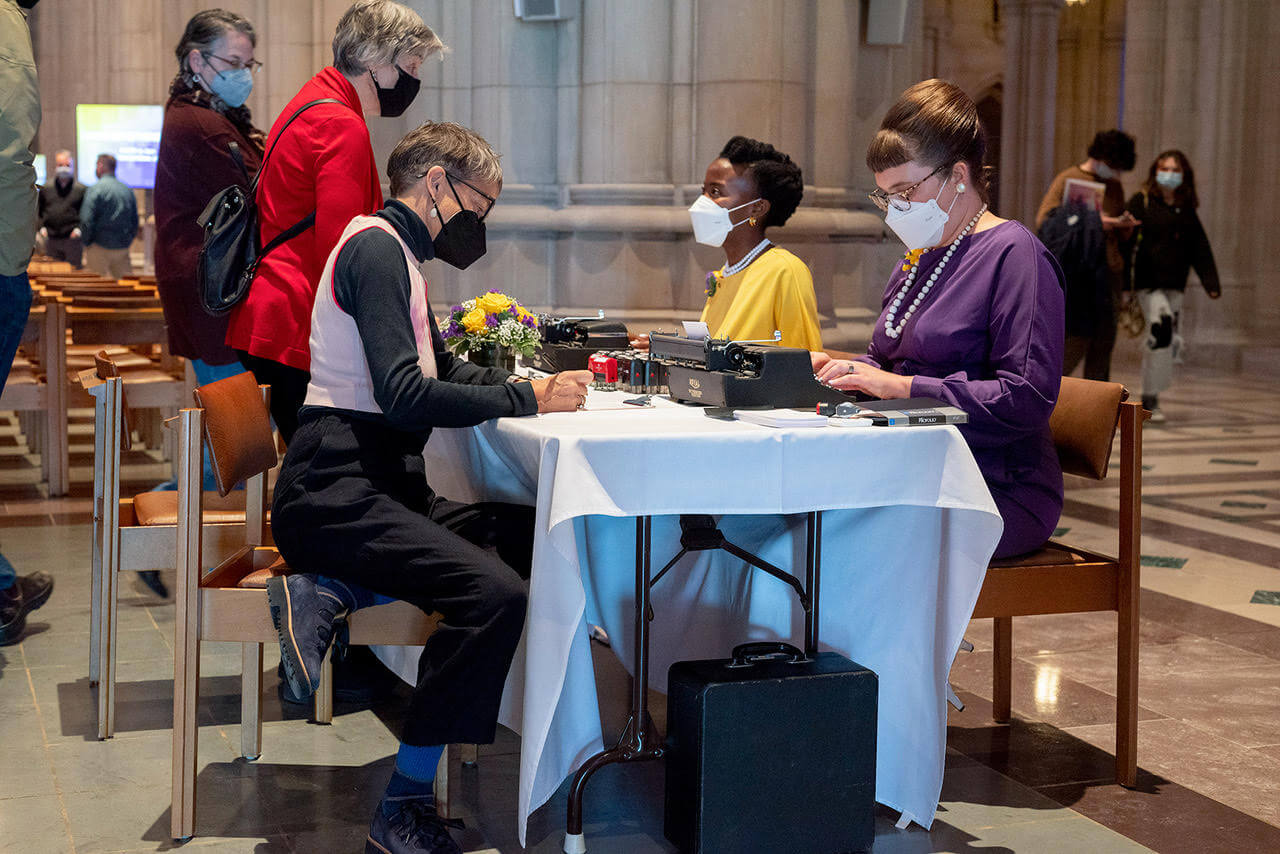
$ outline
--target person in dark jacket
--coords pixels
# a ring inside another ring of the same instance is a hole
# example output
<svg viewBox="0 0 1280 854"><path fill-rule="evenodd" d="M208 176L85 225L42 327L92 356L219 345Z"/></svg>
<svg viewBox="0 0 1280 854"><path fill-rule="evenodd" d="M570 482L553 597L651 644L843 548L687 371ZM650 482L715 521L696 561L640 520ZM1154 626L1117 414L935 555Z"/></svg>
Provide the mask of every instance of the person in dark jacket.
<svg viewBox="0 0 1280 854"><path fill-rule="evenodd" d="M1124 208L1124 196L1119 174L1133 169L1136 159L1134 138L1120 130L1098 131L1087 150L1086 160L1057 174L1037 209L1035 224L1043 242L1051 248L1066 274L1066 319L1063 375L1070 375L1083 358L1085 379L1108 381L1116 330L1115 302L1123 280L1124 258L1120 248L1137 224ZM1090 214L1070 209L1066 192L1068 180L1103 185L1101 197L1089 204ZM1090 230L1101 229L1103 239L1100 252L1093 248L1096 241L1092 235L1071 240L1075 247L1088 246L1090 255L1071 257L1059 254L1065 229L1074 227ZM1050 225L1051 231L1043 231L1051 215L1059 219Z"/></svg>
<svg viewBox="0 0 1280 854"><path fill-rule="evenodd" d="M273 538L294 573L268 580L268 598L287 676L296 694L314 694L335 625L346 613L390 596L444 616L423 650L391 782L373 817L366 852L461 854L431 800L432 782L444 744L492 742L504 684L523 626L532 549L533 509L503 503L459 504L434 493L426 478L422 450L433 428L473 426L491 418L573 410L583 405L590 371L572 371L530 381L461 360L448 351L430 309L428 284L419 266L433 257L463 269L485 253L484 219L501 191L499 158L480 136L454 123L426 124L406 136L391 153L387 169L392 199L373 215L357 215L342 229L322 271L309 324L310 377L306 397L276 485L272 513Z"/></svg>
<svg viewBox="0 0 1280 854"><path fill-rule="evenodd" d="M39 236L44 240L46 254L58 260L65 260L77 269L82 266L83 245L81 240L80 213L86 189L76 178L74 160L70 151L62 150L55 153L54 180L39 188L38 207L40 222Z"/></svg>
<svg viewBox="0 0 1280 854"><path fill-rule="evenodd" d="M86 265L97 273L119 279L132 273L129 249L139 230L138 213L134 191L115 177L117 162L115 156L103 153L98 156L96 171L98 181L86 190L81 211L82 240L85 248Z"/></svg>
<svg viewBox="0 0 1280 854"><path fill-rule="evenodd" d="M189 20L175 50L178 66L166 105L157 161L154 198L156 222L155 263L158 290L163 304L171 352L190 360L200 386L243 371L233 350L225 344L227 318L211 316L200 306L196 279L197 259L203 243L203 231L196 219L213 196L231 184L248 188L248 179L259 170L265 135L254 126L245 103L254 80L256 35L252 24L240 15L220 9L200 11ZM245 168L243 172L233 157L230 145L237 145Z"/></svg>
<svg viewBox="0 0 1280 854"><path fill-rule="evenodd" d="M1173 367L1180 359L1183 342L1178 326L1189 272L1195 270L1205 291L1212 300L1221 297L1221 287L1213 254L1205 231L1197 215L1198 200L1192 166L1184 153L1178 150L1166 150L1152 162L1143 189L1128 201L1128 211L1141 222L1132 259L1132 280L1149 329L1143 354L1142 387L1143 406L1152 412L1152 422L1163 422L1165 417L1158 404L1158 395L1171 385Z"/></svg>

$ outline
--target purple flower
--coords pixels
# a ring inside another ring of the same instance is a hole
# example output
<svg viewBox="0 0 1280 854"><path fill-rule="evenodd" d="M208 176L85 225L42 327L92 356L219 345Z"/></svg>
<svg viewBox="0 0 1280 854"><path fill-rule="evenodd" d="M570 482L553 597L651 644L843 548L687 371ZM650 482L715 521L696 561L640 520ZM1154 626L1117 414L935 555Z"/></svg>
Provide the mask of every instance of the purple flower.
<svg viewBox="0 0 1280 854"><path fill-rule="evenodd" d="M487 315L485 320L486 326L491 328L495 328L500 325L500 321L496 315Z"/></svg>
<svg viewBox="0 0 1280 854"><path fill-rule="evenodd" d="M443 336L446 338L453 338L460 337L463 333L462 327L455 321L451 321L444 331Z"/></svg>
<svg viewBox="0 0 1280 854"><path fill-rule="evenodd" d="M530 314L524 317L521 322L527 327L531 329L538 329L538 323L536 317Z"/></svg>
<svg viewBox="0 0 1280 854"><path fill-rule="evenodd" d="M453 314L460 314L463 310L461 305L455 305L449 310Z"/></svg>

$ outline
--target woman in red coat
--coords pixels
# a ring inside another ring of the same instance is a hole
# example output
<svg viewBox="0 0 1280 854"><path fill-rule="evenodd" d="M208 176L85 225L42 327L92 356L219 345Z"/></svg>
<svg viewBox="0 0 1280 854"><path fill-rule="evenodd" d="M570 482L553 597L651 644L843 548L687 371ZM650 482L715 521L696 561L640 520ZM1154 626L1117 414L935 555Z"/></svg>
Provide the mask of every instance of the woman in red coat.
<svg viewBox="0 0 1280 854"><path fill-rule="evenodd" d="M315 211L315 225L273 250L261 262L244 301L232 310L226 341L260 382L271 386L271 413L286 443L292 438L309 379L310 318L316 288L327 258L350 220L358 214L372 214L384 205L365 116L400 116L418 93L420 64L429 56L444 49L443 43L415 12L391 0L361 0L342 16L333 39L334 64L315 75L280 113L267 139L268 153L256 195L263 245ZM282 127L303 105L318 99L335 99L304 111L282 135Z"/></svg>

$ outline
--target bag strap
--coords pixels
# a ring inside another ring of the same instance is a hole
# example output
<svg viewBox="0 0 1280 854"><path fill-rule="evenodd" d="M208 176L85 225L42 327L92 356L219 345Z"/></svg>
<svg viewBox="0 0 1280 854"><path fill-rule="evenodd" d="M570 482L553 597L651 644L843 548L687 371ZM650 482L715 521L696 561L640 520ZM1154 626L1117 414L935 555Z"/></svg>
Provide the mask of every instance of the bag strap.
<svg viewBox="0 0 1280 854"><path fill-rule="evenodd" d="M316 211L312 210L307 216L287 229L279 233L259 251L259 258L264 257L275 248L312 227L316 219Z"/></svg>
<svg viewBox="0 0 1280 854"><path fill-rule="evenodd" d="M1140 226L1130 256L1128 292L1131 296L1136 292L1136 270L1138 253L1142 240L1143 232ZM1148 213L1149 202L1147 190L1143 189L1141 192L1143 203L1143 212L1144 220Z"/></svg>
<svg viewBox="0 0 1280 854"><path fill-rule="evenodd" d="M240 149L237 143L233 141L228 143L228 147L233 160L238 167L241 173L245 177L246 186L251 186L253 181L248 174Z"/></svg>
<svg viewBox="0 0 1280 854"><path fill-rule="evenodd" d="M261 166L250 187L250 196L256 199L256 191L262 175L265 171L267 160L289 126L306 110L318 105L326 103L342 104L342 101L332 98L323 98L308 102L295 111L284 124L262 159ZM278 234L257 252L259 261L275 248L312 227L316 219L316 211L312 210L306 217ZM255 235L255 244L261 239Z"/></svg>
<svg viewBox="0 0 1280 854"><path fill-rule="evenodd" d="M283 136L288 127L305 111L315 106L326 103L344 104L340 100L332 98L323 98L308 102L295 111L284 124L264 156L259 169L253 180L250 190L252 195L256 197L256 191L262 175L265 171L266 163L275 147Z"/></svg>

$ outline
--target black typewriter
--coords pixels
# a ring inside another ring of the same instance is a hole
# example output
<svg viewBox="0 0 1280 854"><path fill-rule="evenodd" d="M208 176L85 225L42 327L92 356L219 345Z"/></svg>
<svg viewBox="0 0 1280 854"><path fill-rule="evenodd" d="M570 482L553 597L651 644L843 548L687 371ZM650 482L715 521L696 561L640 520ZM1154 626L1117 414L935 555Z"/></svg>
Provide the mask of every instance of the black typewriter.
<svg viewBox="0 0 1280 854"><path fill-rule="evenodd" d="M770 343L716 339L696 340L685 337L654 332L650 336L650 354L666 364L670 398L679 402L732 408L763 407L784 408L813 406L820 402L843 402L854 398L821 384L814 377L810 356L807 350L781 347Z"/></svg>
<svg viewBox="0 0 1280 854"><path fill-rule="evenodd" d="M523 360L524 364L548 373L573 370L587 370L589 356L603 350L626 350L630 345L627 329L622 322L604 320L601 310L596 317L555 317L548 315L539 315L539 325L542 345L534 356Z"/></svg>

